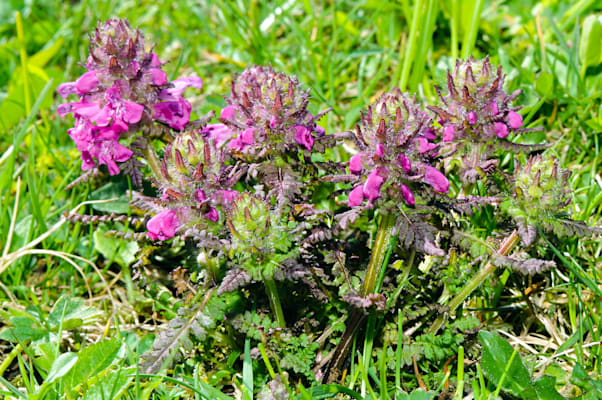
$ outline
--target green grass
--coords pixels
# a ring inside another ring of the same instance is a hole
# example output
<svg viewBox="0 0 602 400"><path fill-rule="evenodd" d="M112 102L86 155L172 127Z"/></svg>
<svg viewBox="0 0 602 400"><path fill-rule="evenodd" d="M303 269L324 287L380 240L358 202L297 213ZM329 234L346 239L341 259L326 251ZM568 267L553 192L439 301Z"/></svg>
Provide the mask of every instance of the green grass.
<svg viewBox="0 0 602 400"><path fill-rule="evenodd" d="M34 347L35 338L21 343L0 340L0 393L10 398L77 398L88 390L90 398L163 399L255 397L268 378L282 375L278 359L260 346L261 355L252 359L246 341L235 358L209 353L207 362L181 361L159 375L141 375L136 367L137 358L150 347L156 326L172 318L184 300L174 295L167 265L152 265L153 281L146 287L131 286L126 268L103 257L95 248L94 227L60 222L62 214L91 199L94 188L84 184L67 191L64 187L79 175L79 156L67 134L69 122L56 116L57 84L75 79L84 70L77 64L87 57L87 32L101 19L124 17L143 31L167 65L168 77L197 74L204 79L204 89L192 108L198 117L225 104L219 93L227 93L232 75L251 64L271 64L276 70L297 76L311 90L313 111L333 107L327 118L327 133L353 129L361 111L381 92L397 85L426 101L436 100L431 82L440 81L457 56L489 57L507 73L508 92L521 88L526 123L546 129L520 139L526 143L553 142L552 152L573 172L570 182L574 190L573 206L577 218L599 226L602 213L602 71L600 65L585 66L579 52L584 17L601 11L595 1L581 0L573 5L560 1L408 0L396 1L260 1L170 2L141 4L107 0L66 3L40 0L33 5L11 2L0 6L0 220L0 302L0 325L19 322L48 339L52 346ZM558 261L558 270L527 279L511 271L473 294L465 306L480 312L483 330L506 330L533 374L554 374L562 395L578 394L568 381L577 362L594 380L602 374L602 347L600 343L602 244L599 237L549 242L544 252ZM358 340L347 377L341 384L317 387L289 381L283 389L300 398L325 398L340 390L349 396L386 399L425 398L420 391L407 398L405 392L418 386L418 373L430 391L442 392L449 382L458 400L472 391L479 400L498 390L481 372L474 341L463 344L462 357L449 363L447 375L439 363L421 360L416 371L403 360L414 330L395 316L376 316L371 323L382 328L366 336L367 347L375 350L365 355ZM72 377L73 388L57 387L48 367L57 368L83 349L89 349L91 373ZM90 306L102 312L87 319L58 315L54 305L64 295L84 301L76 307ZM412 286L422 279L420 270L410 265L406 282ZM114 343L114 348L95 351L97 343ZM93 215L95 208L87 204L78 212ZM340 330L325 340L333 344ZM535 294L524 295L534 284ZM104 361L104 350L114 357Z"/></svg>

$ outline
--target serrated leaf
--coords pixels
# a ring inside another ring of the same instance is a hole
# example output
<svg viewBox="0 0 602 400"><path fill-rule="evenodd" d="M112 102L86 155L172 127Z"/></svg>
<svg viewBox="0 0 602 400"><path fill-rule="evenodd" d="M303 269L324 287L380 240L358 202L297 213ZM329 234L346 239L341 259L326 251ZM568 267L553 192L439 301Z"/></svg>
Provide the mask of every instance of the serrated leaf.
<svg viewBox="0 0 602 400"><path fill-rule="evenodd" d="M67 374L76 363L78 359L77 354L71 352L67 352L60 355L53 363L44 383L51 383L57 379L62 377Z"/></svg>
<svg viewBox="0 0 602 400"><path fill-rule="evenodd" d="M121 341L118 337L87 346L78 353L78 358L76 363L62 379L63 387L74 389L110 366L114 361L121 346Z"/></svg>
<svg viewBox="0 0 602 400"><path fill-rule="evenodd" d="M583 20L579 46L579 58L583 67L595 66L602 62L602 15L589 15Z"/></svg>
<svg viewBox="0 0 602 400"><path fill-rule="evenodd" d="M486 331L480 331L478 335L481 343L483 347L481 365L486 377L491 381L494 386L499 385L501 379L506 371L505 377L502 383L502 388L519 397L523 391L529 389L532 385L529 372L518 355L513 356L514 350L508 342L496 335Z"/></svg>

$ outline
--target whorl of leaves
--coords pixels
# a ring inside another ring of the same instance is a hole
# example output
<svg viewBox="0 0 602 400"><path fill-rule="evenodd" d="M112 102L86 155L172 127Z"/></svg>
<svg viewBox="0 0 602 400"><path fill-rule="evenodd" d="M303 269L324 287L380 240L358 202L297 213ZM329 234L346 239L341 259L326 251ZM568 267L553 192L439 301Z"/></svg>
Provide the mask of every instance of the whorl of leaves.
<svg viewBox="0 0 602 400"><path fill-rule="evenodd" d="M216 321L223 319L228 306L223 299L212 294L216 289L211 289L205 296L202 302L193 306L192 308L179 308L177 317L167 323L163 330L155 340L152 349L143 355L140 365L140 369L142 373L149 374L157 373L160 369L180 356L179 352L181 348L188 350L192 349L191 333L199 340L204 340L210 330L215 329Z"/></svg>

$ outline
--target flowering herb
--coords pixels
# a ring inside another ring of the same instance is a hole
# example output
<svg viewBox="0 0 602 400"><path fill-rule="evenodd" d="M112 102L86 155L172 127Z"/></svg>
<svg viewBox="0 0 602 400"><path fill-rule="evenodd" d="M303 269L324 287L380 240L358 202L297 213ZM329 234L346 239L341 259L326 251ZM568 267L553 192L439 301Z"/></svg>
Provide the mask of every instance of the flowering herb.
<svg viewBox="0 0 602 400"><path fill-rule="evenodd" d="M132 143L133 137L141 133L147 137L161 133L155 127L156 121L176 130L182 130L190 120L191 104L182 97L183 90L191 86L200 89L203 81L197 77L182 78L169 82L157 54L145 51L144 38L140 32L131 28L125 20L110 20L98 25L90 39L89 56L85 67L87 71L74 82L65 83L59 86L58 91L63 98L73 95L81 96L79 101L59 105L57 111L61 117L72 113L75 119L75 126L67 131L81 153L83 170L89 170L101 165L106 165L111 176L121 172L119 165L129 161L139 149Z"/></svg>

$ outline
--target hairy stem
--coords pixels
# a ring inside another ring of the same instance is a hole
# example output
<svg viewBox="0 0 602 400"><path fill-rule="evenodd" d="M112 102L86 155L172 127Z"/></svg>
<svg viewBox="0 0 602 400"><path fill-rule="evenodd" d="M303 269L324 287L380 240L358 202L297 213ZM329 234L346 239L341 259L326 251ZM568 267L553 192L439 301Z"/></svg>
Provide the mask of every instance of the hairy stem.
<svg viewBox="0 0 602 400"><path fill-rule="evenodd" d="M164 180L161 170L160 162L151 144L147 143L142 152L147 163L152 173L157 180L163 182Z"/></svg>
<svg viewBox="0 0 602 400"><path fill-rule="evenodd" d="M266 290L272 310L276 318L276 321L279 327L284 328L286 327L286 321L285 321L280 301L276 285L274 280L270 277L265 279L264 282Z"/></svg>
<svg viewBox="0 0 602 400"><path fill-rule="evenodd" d="M452 313L477 287L481 285L490 274L496 269L495 265L490 261L474 276L448 304L449 309L449 313ZM517 231L515 230L503 241L497 253L504 256L508 255L513 248L519 243L519 237ZM428 333L433 334L442 326L448 313L444 314L440 314L433 324L431 326Z"/></svg>
<svg viewBox="0 0 602 400"><path fill-rule="evenodd" d="M391 215L382 215L377 234L374 242L370 260L364 281L361 290L361 296L364 297L374 292L379 281L379 276L382 269L386 268L385 261L388 261L392 246L395 242L391 240L394 232L395 224L395 217ZM356 332L365 320L365 315L355 309L351 314L340 341L334 351L332 359L323 378L323 382L328 383L334 382L341 373L340 369L348 353Z"/></svg>

